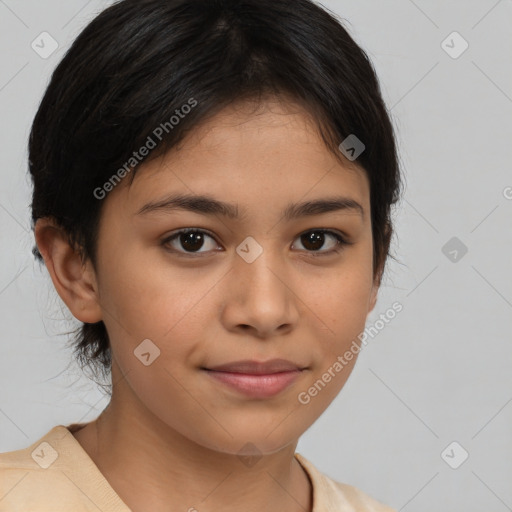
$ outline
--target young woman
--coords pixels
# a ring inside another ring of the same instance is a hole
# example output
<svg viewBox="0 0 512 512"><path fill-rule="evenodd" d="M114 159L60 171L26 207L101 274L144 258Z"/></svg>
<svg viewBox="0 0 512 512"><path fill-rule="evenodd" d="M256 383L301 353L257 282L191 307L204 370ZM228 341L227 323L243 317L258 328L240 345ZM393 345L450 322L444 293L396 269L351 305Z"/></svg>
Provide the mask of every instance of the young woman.
<svg viewBox="0 0 512 512"><path fill-rule="evenodd" d="M391 511L388 507L354 487L331 480L295 450L300 436L313 424L342 389L356 361L366 317L374 307L392 236L391 207L399 198L400 174L392 126L370 61L334 16L309 0L122 0L107 8L84 29L56 69L35 118L28 147L33 189L32 216L39 260L43 258L57 292L82 325L75 338L78 361L112 377L111 402L94 422L57 426L30 447L0 455L0 511L263 511Z"/></svg>

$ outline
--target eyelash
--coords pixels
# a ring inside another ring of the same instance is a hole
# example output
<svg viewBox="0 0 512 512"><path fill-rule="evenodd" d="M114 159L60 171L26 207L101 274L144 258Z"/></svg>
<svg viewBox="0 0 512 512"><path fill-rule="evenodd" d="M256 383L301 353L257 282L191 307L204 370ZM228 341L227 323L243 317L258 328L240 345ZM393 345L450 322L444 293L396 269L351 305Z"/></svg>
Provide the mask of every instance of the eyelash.
<svg viewBox="0 0 512 512"><path fill-rule="evenodd" d="M170 236L161 241L161 245L167 248L167 250L181 257L201 257L208 254L211 251L199 252L188 252L178 251L172 248L168 248L168 244L179 237L182 234L195 233L204 234L210 237L218 243L213 235L205 230L194 228L184 228L175 232ZM354 242L349 242L341 235L337 232L329 229L316 228L305 231L299 234L297 238L312 232L331 235L336 239L337 243L335 248L328 251L305 251L314 257L328 256L339 252L345 246L352 245Z"/></svg>

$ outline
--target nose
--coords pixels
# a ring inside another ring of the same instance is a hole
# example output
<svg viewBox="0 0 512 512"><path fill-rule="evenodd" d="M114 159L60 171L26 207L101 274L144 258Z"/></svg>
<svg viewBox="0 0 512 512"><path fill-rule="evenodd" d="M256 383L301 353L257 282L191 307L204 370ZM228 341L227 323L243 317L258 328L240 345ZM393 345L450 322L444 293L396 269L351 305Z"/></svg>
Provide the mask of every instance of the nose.
<svg viewBox="0 0 512 512"><path fill-rule="evenodd" d="M278 257L269 250L264 250L255 260L249 263L243 257L235 256L232 269L227 276L229 283L227 287L222 310L222 320L227 330L240 332L246 334L250 333L259 338L268 338L273 336L290 332L297 324L300 317L298 306L300 301L294 290L293 268L287 267L282 255Z"/></svg>

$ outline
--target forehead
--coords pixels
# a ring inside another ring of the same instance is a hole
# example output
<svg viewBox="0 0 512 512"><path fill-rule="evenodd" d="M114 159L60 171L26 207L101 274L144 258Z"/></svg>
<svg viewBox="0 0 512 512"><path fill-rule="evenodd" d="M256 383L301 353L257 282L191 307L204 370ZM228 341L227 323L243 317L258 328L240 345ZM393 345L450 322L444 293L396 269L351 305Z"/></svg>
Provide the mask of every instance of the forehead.
<svg viewBox="0 0 512 512"><path fill-rule="evenodd" d="M113 194L122 194L133 208L140 207L144 200L157 197L171 190L186 193L209 193L225 199L237 199L242 202L261 204L263 198L267 197L267 202L291 197L307 199L307 194L332 193L350 193L359 203L367 203L369 194L366 172L352 162L335 157L322 140L316 123L309 113L296 103L279 100L268 100L262 103L240 102L230 105L192 130L180 144L161 156L140 165L131 184L123 183Z"/></svg>

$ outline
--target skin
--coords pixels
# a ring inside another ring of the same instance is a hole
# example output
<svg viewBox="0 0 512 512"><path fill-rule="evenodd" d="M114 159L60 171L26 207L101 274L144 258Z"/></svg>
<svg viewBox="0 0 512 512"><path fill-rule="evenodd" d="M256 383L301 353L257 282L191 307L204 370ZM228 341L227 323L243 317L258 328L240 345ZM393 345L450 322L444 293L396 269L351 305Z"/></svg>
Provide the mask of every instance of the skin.
<svg viewBox="0 0 512 512"><path fill-rule="evenodd" d="M109 333L113 357L111 402L98 419L73 434L124 502L135 512L172 510L225 511L312 511L311 483L294 455L299 437L314 423L343 387L355 363L356 356L306 406L298 402L298 393L308 390L364 330L366 318L375 305L378 286L373 267L369 185L365 173L353 162L340 162L323 144L311 119L301 107L288 101L267 99L258 110L244 103L231 105L191 133L178 148L140 166L132 184L126 177L104 200L98 240L98 265L83 264L62 233L49 219L39 219L35 231L37 244L59 295L78 320L91 323L103 320ZM200 368L245 359L264 361L281 357L307 367L292 385L279 394L267 399L251 399L212 379ZM248 214L238 219L179 210L135 215L142 206L173 192L207 194L223 201L235 203ZM364 217L355 210L342 210L289 220L283 218L282 211L288 204L335 196L351 197L364 208ZM191 257L179 237L163 246L162 241L181 228L201 228L212 233L195 246L202 256ZM344 234L353 244L336 247L336 239L327 233L315 252L301 234L323 227ZM235 250L248 235L262 247L264 253L248 264ZM133 353L143 339L151 339L161 354L147 367ZM242 462L237 452L250 441L262 456L251 468ZM338 251L325 256L317 256L334 248Z"/></svg>

